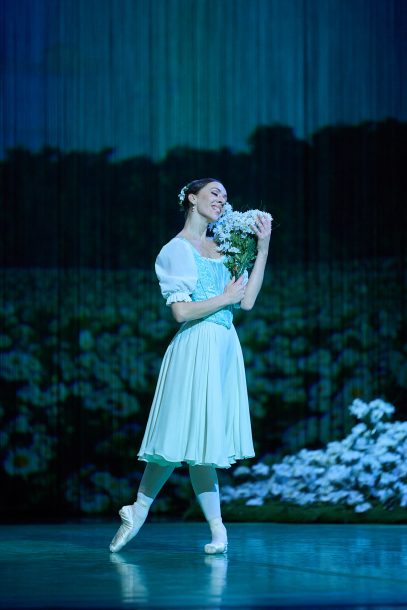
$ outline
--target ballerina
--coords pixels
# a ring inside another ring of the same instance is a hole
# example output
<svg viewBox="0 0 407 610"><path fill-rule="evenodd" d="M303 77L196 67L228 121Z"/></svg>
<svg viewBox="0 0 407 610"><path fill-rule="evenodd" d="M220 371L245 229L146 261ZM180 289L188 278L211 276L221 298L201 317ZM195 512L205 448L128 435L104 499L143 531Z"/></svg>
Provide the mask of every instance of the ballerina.
<svg viewBox="0 0 407 610"><path fill-rule="evenodd" d="M225 553L228 545L226 529L222 521L217 468L228 468L238 460L254 456L245 371L241 347L233 322L233 311L237 306L244 310L252 310L262 285L270 241L271 223L269 215L259 214L253 228L257 238L257 256L250 276L231 277L215 242L207 236L208 225L217 221L222 214L228 196L222 183L211 177L192 181L180 190L179 201L187 216L182 231L162 248L156 260L155 268L162 294L181 328L171 342L164 356L143 440L138 455L146 464L134 504L123 506L119 513L122 523L110 545L111 552L118 552L136 535L145 521L151 504L175 468L183 463L188 463L192 486L212 534L211 542L203 546L206 554Z"/></svg>

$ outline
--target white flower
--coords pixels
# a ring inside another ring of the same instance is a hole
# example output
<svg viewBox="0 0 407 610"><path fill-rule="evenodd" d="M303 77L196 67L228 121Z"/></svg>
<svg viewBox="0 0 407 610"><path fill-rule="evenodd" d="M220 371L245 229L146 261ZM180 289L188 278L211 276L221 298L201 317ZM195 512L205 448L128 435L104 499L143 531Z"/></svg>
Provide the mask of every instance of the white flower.
<svg viewBox="0 0 407 610"><path fill-rule="evenodd" d="M228 503L229 502L235 499L236 499L237 495L236 488L235 488L231 486L222 486L220 494L222 502Z"/></svg>
<svg viewBox="0 0 407 610"><path fill-rule="evenodd" d="M329 481L338 482L340 483L346 479L349 479L351 475L351 469L347 466L337 464L339 465L332 465L327 471L326 476Z"/></svg>
<svg viewBox="0 0 407 610"><path fill-rule="evenodd" d="M283 492L284 488L283 486L273 481L271 482L270 491L271 495L276 496L280 495Z"/></svg>
<svg viewBox="0 0 407 610"><path fill-rule="evenodd" d="M288 464L283 462L284 463L274 464L272 467L277 478L284 480L290 478L291 476L291 468Z"/></svg>
<svg viewBox="0 0 407 610"><path fill-rule="evenodd" d="M380 484L383 486L390 486L396 483L398 479L397 475L387 472L383 472L380 477Z"/></svg>
<svg viewBox="0 0 407 610"><path fill-rule="evenodd" d="M299 495L297 499L297 503L300 505L306 505L311 504L315 502L317 498L316 494L312 493L304 493Z"/></svg>
<svg viewBox="0 0 407 610"><path fill-rule="evenodd" d="M265 215L272 220L271 215L256 209L245 212L233 211L231 204L225 204L223 212L218 221L210 225L214 235L214 238L218 245L218 251L223 253L226 257L225 263L232 275L239 277L245 270L250 269L255 259L257 250L256 246L257 240L255 233L254 226L259 215Z"/></svg>
<svg viewBox="0 0 407 610"><path fill-rule="evenodd" d="M372 507L372 505L368 502L363 502L365 503L357 504L355 507L355 512L360 513L365 512L371 509Z"/></svg>
<svg viewBox="0 0 407 610"><path fill-rule="evenodd" d="M253 474L256 476L266 476L269 474L270 470L269 466L261 462L260 462L256 464L251 468Z"/></svg>
<svg viewBox="0 0 407 610"><path fill-rule="evenodd" d="M360 492L351 490L348 495L347 500L347 504L349 505L353 505L361 503L365 500L364 496Z"/></svg>
<svg viewBox="0 0 407 610"><path fill-rule="evenodd" d="M370 409L376 412L381 414L381 416L385 415L389 416L389 417L393 415L395 410L394 406L380 399L376 399L369 404Z"/></svg>
<svg viewBox="0 0 407 610"><path fill-rule="evenodd" d="M347 491L343 490L340 490L329 493L327 496L327 498L325 501L331 502L335 504L342 501L343 500L347 497L348 493Z"/></svg>
<svg viewBox="0 0 407 610"><path fill-rule="evenodd" d="M374 425L382 421L384 418L392 416L394 412L394 406L380 399L376 399L368 404L359 399L355 399L350 407L350 410L353 415L359 419L365 419Z"/></svg>
<svg viewBox="0 0 407 610"><path fill-rule="evenodd" d="M359 399L355 399L349 409L352 414L359 419L362 419L368 415L369 409L368 405L361 400Z"/></svg>
<svg viewBox="0 0 407 610"><path fill-rule="evenodd" d="M358 451L348 450L344 452L343 452L341 456L340 456L342 461L346 463L353 462L355 462L360 459L361 455L362 454Z"/></svg>
<svg viewBox="0 0 407 610"><path fill-rule="evenodd" d="M374 494L381 502L385 502L389 499L393 497L394 497L395 493L392 489L386 488L388 489L383 489L375 490Z"/></svg>
<svg viewBox="0 0 407 610"><path fill-rule="evenodd" d="M360 423L353 427L351 433L356 436L357 435L363 434L367 429L367 427L365 423Z"/></svg>
<svg viewBox="0 0 407 610"><path fill-rule="evenodd" d="M401 460L401 456L398 455L390 452L386 452L378 457L378 460L383 464L392 463L397 462Z"/></svg>
<svg viewBox="0 0 407 610"><path fill-rule="evenodd" d="M376 472L380 470L381 466L380 462L376 456L372 454L368 454L361 457L361 466L365 466L370 468L372 472Z"/></svg>
<svg viewBox="0 0 407 610"><path fill-rule="evenodd" d="M335 456L341 453L343 446L341 442L337 441L334 441L327 444L327 453L331 455Z"/></svg>
<svg viewBox="0 0 407 610"><path fill-rule="evenodd" d="M354 443L354 449L358 451L359 453L365 451L371 443L371 441L367 438L364 436L360 436L362 437L357 438Z"/></svg>
<svg viewBox="0 0 407 610"><path fill-rule="evenodd" d="M180 206L183 207L183 203L185 198L186 191L188 190L188 185L185 185L181 190L179 194L178 193L178 198Z"/></svg>
<svg viewBox="0 0 407 610"><path fill-rule="evenodd" d="M247 506L260 506L264 504L264 502L263 498L250 498L246 503Z"/></svg>
<svg viewBox="0 0 407 610"><path fill-rule="evenodd" d="M357 479L360 485L364 486L373 487L375 483L377 477L374 475L370 473L363 471L358 475Z"/></svg>
<svg viewBox="0 0 407 610"><path fill-rule="evenodd" d="M235 477L247 476L251 474L250 468L249 468L245 466L239 466L234 470L233 475Z"/></svg>

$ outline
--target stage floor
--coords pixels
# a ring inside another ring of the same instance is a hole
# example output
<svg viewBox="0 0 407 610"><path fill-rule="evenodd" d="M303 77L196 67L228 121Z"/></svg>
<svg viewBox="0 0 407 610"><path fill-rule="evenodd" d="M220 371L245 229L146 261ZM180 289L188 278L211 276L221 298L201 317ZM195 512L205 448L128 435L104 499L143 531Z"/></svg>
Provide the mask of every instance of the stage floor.
<svg viewBox="0 0 407 610"><path fill-rule="evenodd" d="M136 538L120 554L110 554L108 546L119 522L92 522L55 525L0 525L1 570L0 575L0 608L177 608L243 608L348 608L384 610L392 608L407 608L407 526L353 525L289 525L254 523L228 524L229 550L227 555L205 556L202 546L209 541L206 523L147 523Z"/></svg>

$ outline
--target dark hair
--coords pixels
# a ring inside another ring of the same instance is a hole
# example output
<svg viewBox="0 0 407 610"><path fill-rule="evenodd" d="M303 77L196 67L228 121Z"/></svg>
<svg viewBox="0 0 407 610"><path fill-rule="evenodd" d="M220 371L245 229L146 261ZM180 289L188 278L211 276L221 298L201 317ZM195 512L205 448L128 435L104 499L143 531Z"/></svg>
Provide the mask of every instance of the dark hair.
<svg viewBox="0 0 407 610"><path fill-rule="evenodd" d="M190 182L184 188L184 197L182 202L180 202L186 214L188 212L190 207L190 203L188 198L189 194L196 194L204 187L208 184L212 182L217 182L221 183L221 181L215 178L207 177L208 178L197 179Z"/></svg>

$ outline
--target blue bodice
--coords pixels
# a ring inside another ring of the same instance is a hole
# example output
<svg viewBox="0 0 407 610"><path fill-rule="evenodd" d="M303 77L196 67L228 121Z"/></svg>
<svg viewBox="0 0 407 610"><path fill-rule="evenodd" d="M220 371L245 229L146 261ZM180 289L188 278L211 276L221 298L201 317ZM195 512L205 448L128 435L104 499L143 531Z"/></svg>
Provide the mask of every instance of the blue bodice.
<svg viewBox="0 0 407 610"><path fill-rule="evenodd" d="M223 259L212 259L201 256L195 248L191 246L197 267L198 277L195 289L191 295L192 301L202 301L219 295L223 293L225 287L230 280L230 274L223 262ZM233 306L231 305L205 317L204 320L216 323L224 326L230 328L233 321Z"/></svg>

